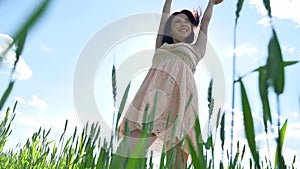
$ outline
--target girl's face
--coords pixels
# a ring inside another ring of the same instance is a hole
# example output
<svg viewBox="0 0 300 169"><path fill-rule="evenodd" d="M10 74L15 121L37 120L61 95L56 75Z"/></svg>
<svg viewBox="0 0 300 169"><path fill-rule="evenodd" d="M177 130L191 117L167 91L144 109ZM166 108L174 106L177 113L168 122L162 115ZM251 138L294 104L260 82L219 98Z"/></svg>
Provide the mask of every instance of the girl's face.
<svg viewBox="0 0 300 169"><path fill-rule="evenodd" d="M186 15L181 13L181 14L176 15L171 22L171 36L173 37L174 41L180 41L184 42L186 38L190 35L192 31L192 27L190 22L187 16Z"/></svg>

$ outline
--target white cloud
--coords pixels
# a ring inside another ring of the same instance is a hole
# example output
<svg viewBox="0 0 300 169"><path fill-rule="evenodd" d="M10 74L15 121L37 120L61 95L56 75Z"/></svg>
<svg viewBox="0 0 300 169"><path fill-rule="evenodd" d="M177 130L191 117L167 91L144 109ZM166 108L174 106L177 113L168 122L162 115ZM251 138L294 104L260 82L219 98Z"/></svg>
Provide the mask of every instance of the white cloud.
<svg viewBox="0 0 300 169"><path fill-rule="evenodd" d="M57 131L61 134L65 123L66 119L68 119L68 129L72 130L73 131L75 127L76 126L81 127L81 125L77 118L76 113L77 112L72 111L66 112L68 113L63 113L57 116L49 116L44 112L48 107L47 101L40 99L37 95L33 95L31 100L27 101L21 97L17 96L14 97L15 100L18 100L19 103L31 106L33 106L36 108L40 109L40 112L36 113L24 113L20 111L16 110L16 121L20 124L22 124L30 128L38 129L39 127L46 128L51 128Z"/></svg>
<svg viewBox="0 0 300 169"><path fill-rule="evenodd" d="M241 44L236 47L236 49L233 49L233 47L228 48L225 56L228 58L233 56L233 55L235 51L235 55L239 57L250 57L252 59L256 59L255 56L256 58L258 54L260 55L262 54L259 54L259 50L257 46L255 46L248 44Z"/></svg>
<svg viewBox="0 0 300 169"><path fill-rule="evenodd" d="M21 97L15 96L14 98L17 102L18 100L18 104L25 104L27 102Z"/></svg>
<svg viewBox="0 0 300 169"><path fill-rule="evenodd" d="M33 95L33 97L31 101L28 101L28 104L34 106L36 106L42 110L48 109L47 108L48 106L46 101L40 99L37 95Z"/></svg>
<svg viewBox="0 0 300 169"><path fill-rule="evenodd" d="M258 52L256 48L256 47L244 44L245 45L239 45L234 51L237 57L238 56L242 56L244 55L252 57L253 56Z"/></svg>
<svg viewBox="0 0 300 169"><path fill-rule="evenodd" d="M65 113L59 116L57 116L50 118L45 116L45 114L44 114L40 116L30 115L17 111L17 114L15 118L15 122L23 126L27 131L24 133L18 133L19 141L20 142L24 144L26 140L27 139L32 136L33 133L38 131L40 127L47 130L51 128L51 131L49 135L49 140L54 140L58 141L58 140L63 132L66 120L68 120L68 124L67 129L65 134L65 138L67 138L73 135L76 125L77 127L77 135L81 135L80 134L83 128L81 126L76 117L74 112Z"/></svg>
<svg viewBox="0 0 300 169"><path fill-rule="evenodd" d="M0 73L7 75L10 75L12 69L15 61L16 59L16 54L15 52L16 48L14 44L11 49L8 51L7 52L5 56L1 56L0 60ZM20 80L29 79L32 75L32 71L28 65L26 63L23 57L21 56L20 56L13 78L19 79ZM2 55L2 53L13 41L13 39L8 35L4 34L0 34L0 51L1 55Z"/></svg>
<svg viewBox="0 0 300 169"><path fill-rule="evenodd" d="M15 75L14 73L14 78L21 80L23 80L31 78L33 73L32 72L32 71L28 65L26 63L23 57L20 57L17 65Z"/></svg>
<svg viewBox="0 0 300 169"><path fill-rule="evenodd" d="M275 143L275 140L278 136L277 131L269 131L269 129L267 134L266 135L265 131L258 133L256 133L255 139L259 144L263 144L266 140L267 139L270 141L274 141Z"/></svg>
<svg viewBox="0 0 300 169"><path fill-rule="evenodd" d="M75 112L71 111L63 115L55 117L52 121L51 119L50 125L53 132L52 134L55 139L59 138L63 131L65 124L66 120L68 120L68 124L67 129L66 136L69 136L73 134L75 127L77 127L77 133L81 133L82 129L83 129L80 122L78 120L76 116Z"/></svg>
<svg viewBox="0 0 300 169"><path fill-rule="evenodd" d="M293 112L293 116L296 118L300 117L299 116L299 113L297 112Z"/></svg>
<svg viewBox="0 0 300 169"><path fill-rule="evenodd" d="M282 49L283 52L287 52L289 54L294 54L295 48L294 46L291 47L283 46Z"/></svg>
<svg viewBox="0 0 300 169"><path fill-rule="evenodd" d="M286 135L288 137L296 138L300 138L300 122L296 123L293 123L289 124L288 122L287 126Z"/></svg>
<svg viewBox="0 0 300 169"><path fill-rule="evenodd" d="M41 49L46 52L48 52L52 51L52 48L49 47L45 45L41 45Z"/></svg>
<svg viewBox="0 0 300 169"><path fill-rule="evenodd" d="M279 19L287 19L292 21L298 25L296 26L300 26L300 15L299 11L300 7L300 1L298 0L270 0L271 9L272 13L272 16ZM250 0L249 3L251 5L257 9L258 13L262 14L263 15L267 15L267 12L264 6L263 1L259 0Z"/></svg>
<svg viewBox="0 0 300 169"><path fill-rule="evenodd" d="M49 120L44 117L40 116L34 116L25 114L21 112L17 112L16 118L16 122L20 124L22 124L28 127L37 129L38 128L41 126L44 127L48 127L49 125Z"/></svg>
<svg viewBox="0 0 300 169"><path fill-rule="evenodd" d="M261 158L268 157L266 158L271 158L268 160L273 161L275 160L275 156L277 143L273 142L269 142L269 150L268 147L266 144L266 143L262 146L261 147L260 151L259 149L259 154ZM286 148L285 145L282 150L283 156L288 167L292 162L295 154L296 156L295 168L296 167L300 165L299 160L297 160L297 159L299 155L299 150L297 149ZM263 162L263 159L262 160Z"/></svg>
<svg viewBox="0 0 300 169"><path fill-rule="evenodd" d="M3 53L5 48L6 49L9 45L10 44L14 41L13 40L10 36L6 34L1 34L0 32L0 50L1 56L0 54L1 59L5 60L7 57L9 55L13 53L9 53L11 52L9 50L5 56L7 56L5 57L2 56L2 51ZM15 50L15 47L11 47L14 48Z"/></svg>
<svg viewBox="0 0 300 169"><path fill-rule="evenodd" d="M234 110L234 127L233 131L234 135L234 138L238 140L243 139L245 138L245 134L244 117L244 113L236 108ZM254 124L255 130L255 134L260 133L263 131L263 127L262 118L258 116L258 115L256 112L252 111L253 122ZM229 129L225 131L229 131L231 130L231 126L232 116L231 117L232 110L231 106L229 104L225 104L224 106L224 110L226 113L226 124L225 128ZM229 132L227 132L228 136L229 137L230 137Z"/></svg>
<svg viewBox="0 0 300 169"><path fill-rule="evenodd" d="M260 24L264 26L265 27L270 26L270 18L268 17L264 17L258 21L258 24Z"/></svg>

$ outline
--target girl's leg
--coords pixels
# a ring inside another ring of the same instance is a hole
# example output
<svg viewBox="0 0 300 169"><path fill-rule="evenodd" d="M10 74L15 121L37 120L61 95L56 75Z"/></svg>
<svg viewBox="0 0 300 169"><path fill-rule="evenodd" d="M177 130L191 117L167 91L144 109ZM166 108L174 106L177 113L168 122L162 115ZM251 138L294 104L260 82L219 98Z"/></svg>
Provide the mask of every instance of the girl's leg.
<svg viewBox="0 0 300 169"><path fill-rule="evenodd" d="M130 153L133 153L138 142L142 141L143 140L140 140L141 136L141 131L136 129L130 132L130 136L128 137L124 136L124 137L120 143L117 150L117 154L121 154L124 156L130 156ZM157 138L155 134L149 134L143 141L146 141L145 142L145 150L149 148Z"/></svg>
<svg viewBox="0 0 300 169"><path fill-rule="evenodd" d="M187 162L189 154L188 154L181 149L179 145L176 145L176 159L175 163L174 167L175 165L174 169L186 169L187 165Z"/></svg>
<svg viewBox="0 0 300 169"><path fill-rule="evenodd" d="M174 147L167 151L167 156L171 156L174 150L176 151L176 155L174 164L171 164L170 169L186 169L187 165L187 161L189 156L190 155L180 148L180 143L179 145L177 141L177 143ZM169 144L168 142L167 145Z"/></svg>
<svg viewBox="0 0 300 169"><path fill-rule="evenodd" d="M157 138L155 134L150 134L146 137L149 139L144 140L146 143L144 149L141 149L139 153L132 156L132 154L135 150L136 152L135 148L138 143L139 139L141 136L141 131L139 130L134 130L130 132L130 137L124 137L117 149L117 150L116 154L114 154L111 161L110 168L114 169L116 168L125 167L127 162L128 158L144 158L146 154L146 151L152 144L156 139Z"/></svg>
<svg viewBox="0 0 300 169"><path fill-rule="evenodd" d="M139 130L134 130L130 132L130 141L129 139L130 147L130 151L133 152L138 142L141 137L141 131ZM153 133L146 136L148 137L143 141L146 141L145 150L147 150L154 142L157 138L155 134Z"/></svg>

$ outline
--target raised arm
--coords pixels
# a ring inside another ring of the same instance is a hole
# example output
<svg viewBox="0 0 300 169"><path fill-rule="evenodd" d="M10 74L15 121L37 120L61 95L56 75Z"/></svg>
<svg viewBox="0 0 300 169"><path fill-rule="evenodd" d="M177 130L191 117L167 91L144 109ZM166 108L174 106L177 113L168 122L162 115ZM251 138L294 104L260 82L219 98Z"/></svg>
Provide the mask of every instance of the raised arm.
<svg viewBox="0 0 300 169"><path fill-rule="evenodd" d="M165 3L163 9L160 23L158 32L156 40L156 48L159 48L162 44L163 34L165 27L165 23L166 23L168 18L170 14L170 12L172 0L165 0Z"/></svg>
<svg viewBox="0 0 300 169"><path fill-rule="evenodd" d="M194 48L197 53L198 53L201 58L203 57L206 51L207 38L208 26L210 22L212 16L213 10L214 5L217 4L221 3L224 0L209 0L208 4L206 8L200 23L200 28L197 39L194 45Z"/></svg>

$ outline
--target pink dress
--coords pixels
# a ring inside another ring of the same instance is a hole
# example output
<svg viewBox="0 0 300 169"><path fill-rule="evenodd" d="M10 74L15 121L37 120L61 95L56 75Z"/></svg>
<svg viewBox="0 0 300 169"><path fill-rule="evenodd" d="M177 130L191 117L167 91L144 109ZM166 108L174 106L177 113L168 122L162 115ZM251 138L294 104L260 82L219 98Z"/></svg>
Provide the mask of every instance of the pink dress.
<svg viewBox="0 0 300 169"><path fill-rule="evenodd" d="M187 136L190 137L195 146L195 134L193 129L195 120L198 112L198 102L196 86L193 75L196 69L196 66L201 58L194 51L190 44L182 43L171 44L165 43L157 49L152 61L152 65L141 86L136 94L127 111L120 126L121 131L124 124L124 122L127 117L130 130L142 130L142 123L153 122L153 129L149 132L154 134L158 137L151 148L159 151L163 142L167 142L171 140L177 140L177 142L172 141L172 144L176 144ZM154 103L155 97L157 95L157 104L154 115L150 118ZM148 118L143 120L144 112L147 104L149 104L148 114ZM187 144L185 140L182 148L185 152L189 153ZM168 126L166 126L169 112L170 116ZM192 100L186 110L186 107L191 97Z"/></svg>

